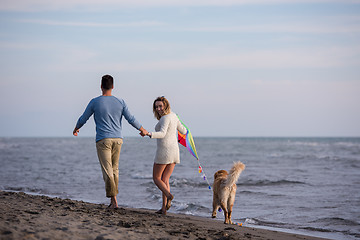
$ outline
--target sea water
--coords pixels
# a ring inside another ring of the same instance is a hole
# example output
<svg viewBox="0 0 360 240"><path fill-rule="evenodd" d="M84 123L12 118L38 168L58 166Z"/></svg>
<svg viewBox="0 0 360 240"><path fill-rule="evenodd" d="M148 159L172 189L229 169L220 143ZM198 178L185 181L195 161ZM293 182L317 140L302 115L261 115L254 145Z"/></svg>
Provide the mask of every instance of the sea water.
<svg viewBox="0 0 360 240"><path fill-rule="evenodd" d="M241 161L247 166L239 178L233 214L233 221L247 226L266 228L334 239L360 239L360 138L228 138L194 138L203 172L199 173L198 161L184 147L180 146L181 163L176 166L170 180L171 192L175 197L170 212L210 217L212 210L212 193L206 180L212 185L214 173L218 170L230 170L234 161ZM25 192L91 202L108 204L110 200L105 197L104 184L93 138L71 137L67 138L0 138L0 190ZM118 201L120 205L127 207L144 208L158 210L161 205L161 193L152 181L152 169L156 146L156 140L138 137L129 137L124 139L120 159L120 177ZM217 220L224 221L223 212L218 212Z"/></svg>

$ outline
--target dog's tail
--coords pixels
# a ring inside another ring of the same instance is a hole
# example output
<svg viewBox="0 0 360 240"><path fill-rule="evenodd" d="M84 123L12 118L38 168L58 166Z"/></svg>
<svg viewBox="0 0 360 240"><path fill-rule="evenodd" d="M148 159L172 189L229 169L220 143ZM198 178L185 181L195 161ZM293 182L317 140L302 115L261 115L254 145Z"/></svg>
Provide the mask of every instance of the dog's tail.
<svg viewBox="0 0 360 240"><path fill-rule="evenodd" d="M234 162L233 166L230 171L226 181L226 187L230 187L237 182L238 179L240 175L245 168L245 166L242 162L238 161L239 162Z"/></svg>

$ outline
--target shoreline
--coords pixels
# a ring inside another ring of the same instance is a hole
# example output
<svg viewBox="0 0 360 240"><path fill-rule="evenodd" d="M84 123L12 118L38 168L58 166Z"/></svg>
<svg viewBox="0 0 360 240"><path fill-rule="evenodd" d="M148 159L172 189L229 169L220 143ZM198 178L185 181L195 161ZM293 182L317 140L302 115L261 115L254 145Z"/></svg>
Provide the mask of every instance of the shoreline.
<svg viewBox="0 0 360 240"><path fill-rule="evenodd" d="M0 239L95 239L99 240L106 239L199 239L250 239L263 240L267 239L290 240L294 239L313 240L326 239L312 236L234 225L226 225L222 221L196 216L171 213L171 209L165 217L152 210L120 207L116 210L107 209L106 205L90 203L67 199L63 199L39 195L31 195L20 192L10 192L0 191Z"/></svg>

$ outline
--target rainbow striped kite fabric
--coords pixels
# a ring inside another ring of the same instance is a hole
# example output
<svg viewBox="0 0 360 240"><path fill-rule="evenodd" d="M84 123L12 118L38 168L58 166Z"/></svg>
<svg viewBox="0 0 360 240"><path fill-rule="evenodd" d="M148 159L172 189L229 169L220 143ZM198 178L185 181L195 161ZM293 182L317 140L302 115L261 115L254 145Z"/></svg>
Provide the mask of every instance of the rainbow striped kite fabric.
<svg viewBox="0 0 360 240"><path fill-rule="evenodd" d="M183 134L178 131L178 141L181 145L185 146L188 150L197 160L199 167L199 173L201 173L204 180L206 180L208 184L208 188L211 189L211 187L206 176L204 171L200 164L198 155L196 150L194 141L191 133L189 129L181 120L178 115L177 115L179 119L183 126L187 129L187 133L185 134Z"/></svg>
<svg viewBox="0 0 360 240"><path fill-rule="evenodd" d="M197 160L199 159L197 154L193 138L191 133L187 127L183 124L188 131L187 132L185 135L178 132L178 140L181 145L185 146L188 150Z"/></svg>

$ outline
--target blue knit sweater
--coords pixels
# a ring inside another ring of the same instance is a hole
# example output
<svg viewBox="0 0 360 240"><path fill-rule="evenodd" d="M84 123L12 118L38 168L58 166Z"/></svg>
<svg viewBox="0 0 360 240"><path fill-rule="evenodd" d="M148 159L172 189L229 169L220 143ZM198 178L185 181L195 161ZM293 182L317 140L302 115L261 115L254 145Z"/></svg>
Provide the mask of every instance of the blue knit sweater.
<svg viewBox="0 0 360 240"><path fill-rule="evenodd" d="M82 115L78 120L75 128L81 128L94 113L94 119L96 126L96 142L102 139L107 138L123 138L122 133L122 116L135 128L139 130L141 127L141 125L129 111L127 105L123 99L119 99L113 96L100 96L91 100Z"/></svg>

